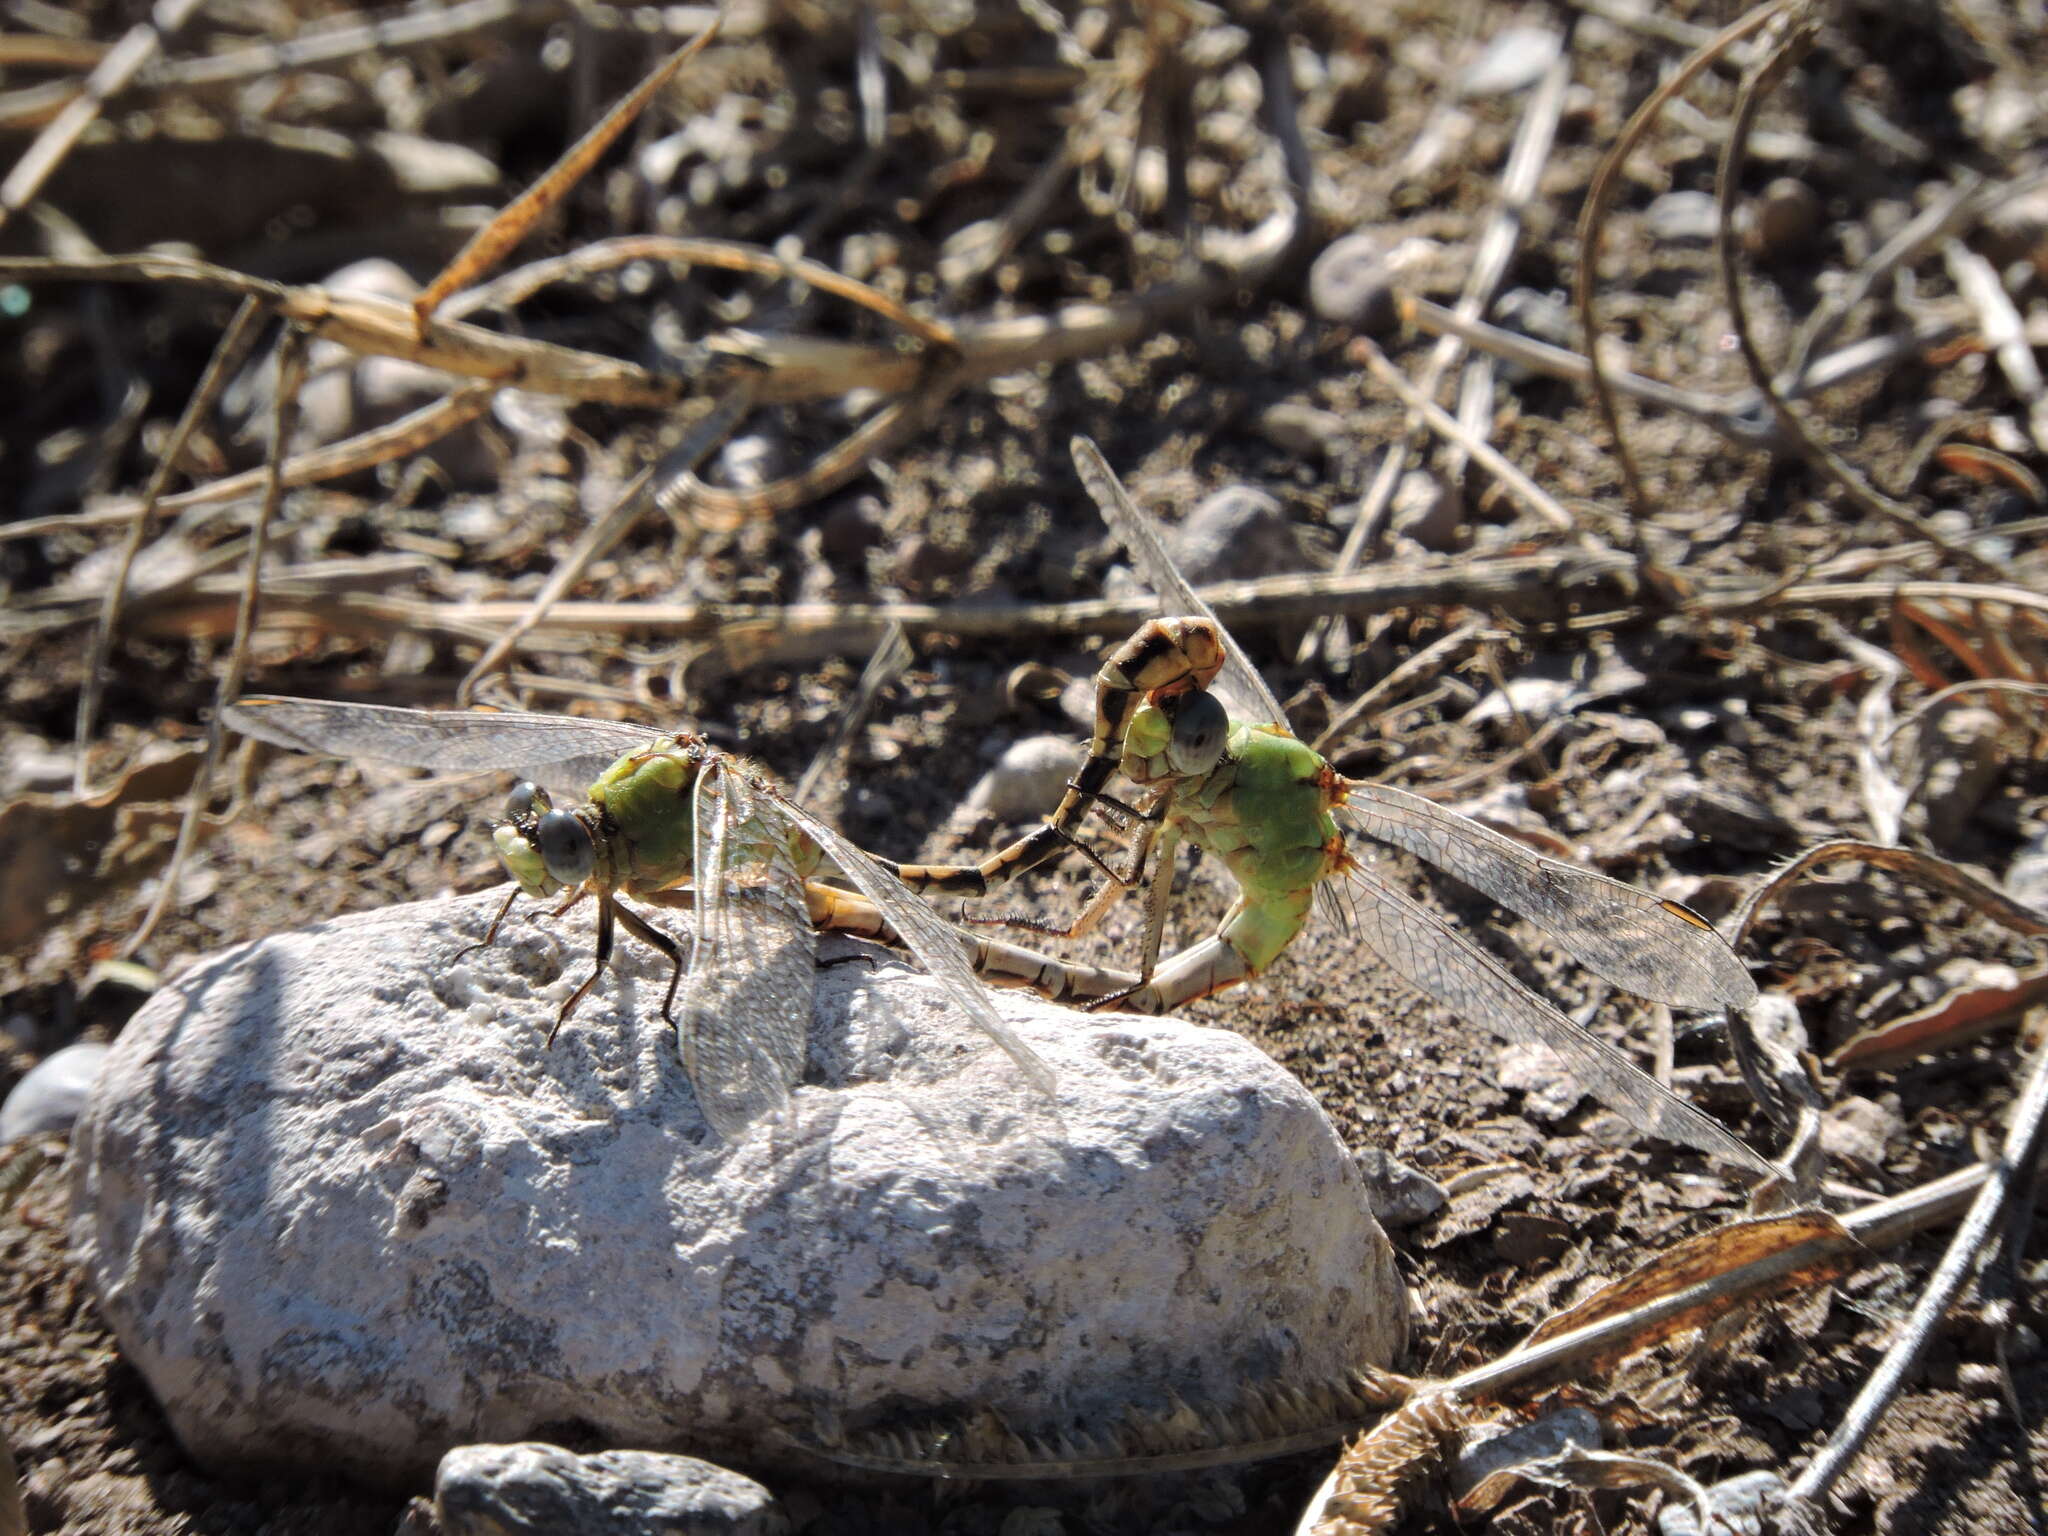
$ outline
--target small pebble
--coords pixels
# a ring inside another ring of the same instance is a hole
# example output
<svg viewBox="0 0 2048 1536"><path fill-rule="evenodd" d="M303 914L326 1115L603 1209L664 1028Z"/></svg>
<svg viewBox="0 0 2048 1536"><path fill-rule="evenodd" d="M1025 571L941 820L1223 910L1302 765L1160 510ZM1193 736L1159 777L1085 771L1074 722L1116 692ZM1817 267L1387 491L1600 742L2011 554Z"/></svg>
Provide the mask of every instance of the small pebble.
<svg viewBox="0 0 2048 1536"><path fill-rule="evenodd" d="M768 1490L752 1480L708 1462L685 1456L621 1450L580 1456L544 1442L459 1446L442 1457L435 1480L434 1510L448 1536L640 1536L653 1532L688 1532L695 1536L768 1536L787 1527Z"/></svg>
<svg viewBox="0 0 2048 1536"><path fill-rule="evenodd" d="M1652 202L1645 212L1646 225L1653 238L1668 242L1711 244L1716 235L1718 216L1714 197L1709 193L1698 191L1675 191L1661 195Z"/></svg>
<svg viewBox="0 0 2048 1536"><path fill-rule="evenodd" d="M1331 323L1348 325L1371 337L1392 332L1398 321L1397 297L1393 283L1394 273L1386 258L1386 245L1379 233L1360 231L1336 239L1319 254L1310 268L1308 283L1309 303L1319 317Z"/></svg>
<svg viewBox="0 0 2048 1536"><path fill-rule="evenodd" d="M1517 287L1503 294L1494 304L1493 315L1495 323L1524 335L1562 346L1570 345L1575 337L1576 320L1569 300L1562 291L1541 292L1527 287Z"/></svg>
<svg viewBox="0 0 2048 1536"><path fill-rule="evenodd" d="M52 1132L68 1132L82 1109L109 1049L105 1043L80 1040L47 1056L18 1081L0 1106L0 1145L28 1136Z"/></svg>
<svg viewBox="0 0 2048 1536"><path fill-rule="evenodd" d="M1227 486L1205 497L1169 537L1170 551L1182 572L1192 582L1247 579L1302 569L1303 561L1291 522L1273 496L1253 486Z"/></svg>
<svg viewBox="0 0 2048 1536"><path fill-rule="evenodd" d="M1293 402L1281 402L1262 410L1257 420L1258 431L1276 448L1304 459L1337 462L1347 454L1349 436L1343 417L1334 412Z"/></svg>
<svg viewBox="0 0 2048 1536"><path fill-rule="evenodd" d="M1540 26L1510 26L1493 37L1460 76L1457 93L1465 98L1498 96L1518 91L1536 83L1556 59L1563 43L1559 32Z"/></svg>
<svg viewBox="0 0 2048 1536"><path fill-rule="evenodd" d="M1810 251L1824 227L1824 211L1820 198L1806 183L1790 176L1773 179L1752 207L1744 241L1753 254L1764 260L1783 259Z"/></svg>
<svg viewBox="0 0 2048 1536"><path fill-rule="evenodd" d="M2048 829L2035 832L2008 867L2004 883L2006 892L2015 899L2040 911L2048 911Z"/></svg>
<svg viewBox="0 0 2048 1536"><path fill-rule="evenodd" d="M1829 1106L1821 1120L1819 1139L1823 1151L1832 1159L1854 1165L1859 1174L1882 1169L1887 1141L1902 1128L1900 1117L1894 1110L1868 1098L1852 1096Z"/></svg>
<svg viewBox="0 0 2048 1536"><path fill-rule="evenodd" d="M1545 1046L1535 1044L1520 1044L1501 1047L1495 1058L1494 1080L1503 1088L1524 1093L1522 1112L1529 1119L1552 1124L1571 1114L1585 1095L1557 1055Z"/></svg>
<svg viewBox="0 0 2048 1536"><path fill-rule="evenodd" d="M1006 821L1025 821L1043 817L1058 805L1069 779L1080 766L1082 751L1074 742L1063 736L1045 734L1020 739L1007 748L993 767L972 787L964 803L965 808Z"/></svg>
<svg viewBox="0 0 2048 1536"><path fill-rule="evenodd" d="M1074 676L1061 691L1058 702L1061 714L1083 731L1093 733L1096 721L1096 699L1095 678L1093 674Z"/></svg>
<svg viewBox="0 0 2048 1536"><path fill-rule="evenodd" d="M759 433L729 439L720 449L717 456L718 476L723 483L737 490L755 490L775 479L781 472L781 454L779 446L771 439Z"/></svg>
<svg viewBox="0 0 2048 1536"><path fill-rule="evenodd" d="M1450 1196L1440 1183L1378 1148L1365 1148L1353 1156L1364 1182L1367 1202L1375 1218L1385 1227L1413 1226L1429 1219L1447 1206Z"/></svg>
<svg viewBox="0 0 2048 1536"><path fill-rule="evenodd" d="M494 195L503 184L503 173L490 157L463 145L414 134L385 130L368 133L363 141L372 156L384 163L403 196L450 201L472 201Z"/></svg>
<svg viewBox="0 0 2048 1536"><path fill-rule="evenodd" d="M1465 520L1461 497L1455 487L1444 482L1425 469L1411 469L1403 475L1393 495L1388 522L1389 530L1434 553L1451 551Z"/></svg>

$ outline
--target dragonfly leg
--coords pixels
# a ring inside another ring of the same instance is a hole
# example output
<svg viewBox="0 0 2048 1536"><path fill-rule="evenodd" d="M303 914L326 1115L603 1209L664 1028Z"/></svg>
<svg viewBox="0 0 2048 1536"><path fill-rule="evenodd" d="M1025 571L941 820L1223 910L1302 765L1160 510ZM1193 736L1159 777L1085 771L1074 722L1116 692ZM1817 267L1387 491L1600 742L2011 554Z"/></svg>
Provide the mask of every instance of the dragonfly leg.
<svg viewBox="0 0 2048 1536"><path fill-rule="evenodd" d="M914 865L879 859L882 866L916 891L976 898L984 896L1014 878L1046 863L1069 850L1078 850L1110 879L1116 875L1103 860L1065 828L1050 821L975 865Z"/></svg>
<svg viewBox="0 0 2048 1536"><path fill-rule="evenodd" d="M515 900L522 892L516 884L494 917L482 939L457 951L451 959L451 963L458 961L471 952L489 947L494 941Z"/></svg>
<svg viewBox="0 0 2048 1536"><path fill-rule="evenodd" d="M672 961L672 972L661 1012L665 1020L673 1024L672 1006L685 966L685 957L677 940L647 922L621 903L616 903L617 920L629 933L667 956Z"/></svg>
<svg viewBox="0 0 2048 1536"><path fill-rule="evenodd" d="M1103 793L1121 758L1125 729L1134 710L1145 700L1209 687L1222 667L1225 653L1214 626L1199 618L1151 619L1106 659L1096 678L1096 725L1083 764L1070 781L1061 802L1044 825L976 865L898 865L882 862L915 890L975 898L1071 849L1078 849L1109 880L1118 875L1075 836L1091 805L1104 801L1140 822L1148 816L1111 799Z"/></svg>
<svg viewBox="0 0 2048 1536"><path fill-rule="evenodd" d="M1141 983L1133 974L1067 961L1003 941L963 937L971 964L984 980L997 987L1027 989L1056 1003L1089 1003L1102 996L1127 994Z"/></svg>
<svg viewBox="0 0 2048 1536"><path fill-rule="evenodd" d="M1256 974L1240 950L1220 933L1172 956L1147 980L1132 979L1134 984L1123 991L1094 998L1086 1004L1090 1012L1118 1008L1145 1014L1164 1014L1187 1002L1206 997L1252 978Z"/></svg>
<svg viewBox="0 0 2048 1536"><path fill-rule="evenodd" d="M598 897L598 915L595 964L592 974L580 985L565 1003L545 1042L550 1049L557 1034L572 1012L596 985L609 962L614 942L614 921L615 905L608 893L599 892Z"/></svg>

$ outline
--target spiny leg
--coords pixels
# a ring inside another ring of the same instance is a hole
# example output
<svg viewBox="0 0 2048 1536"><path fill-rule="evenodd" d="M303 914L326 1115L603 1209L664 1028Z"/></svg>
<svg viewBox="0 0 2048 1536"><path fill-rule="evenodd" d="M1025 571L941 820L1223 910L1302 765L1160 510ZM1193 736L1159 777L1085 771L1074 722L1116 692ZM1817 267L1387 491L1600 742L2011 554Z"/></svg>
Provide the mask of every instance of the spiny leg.
<svg viewBox="0 0 2048 1536"><path fill-rule="evenodd" d="M888 865L913 889L977 898L1073 847L1082 850L1108 879L1118 878L1106 864L1078 841L1077 832L1091 805L1100 800L1120 758L1129 717L1141 702L1176 693L1206 689L1223 665L1224 651L1214 626L1199 618L1151 619L1106 660L1096 677L1096 724L1085 759L1047 823L976 865Z"/></svg>
<svg viewBox="0 0 2048 1536"><path fill-rule="evenodd" d="M672 1005L685 968L685 958L678 941L647 922L622 903L614 903L618 922L630 933L668 957L672 963L672 974L664 999L662 1011L664 1020L673 1023Z"/></svg>
<svg viewBox="0 0 2048 1536"><path fill-rule="evenodd" d="M504 903L499 909L481 940L457 951L450 963L458 961L471 952L489 947L494 941L514 902L522 893L516 883Z"/></svg>
<svg viewBox="0 0 2048 1536"><path fill-rule="evenodd" d="M1113 1008L1147 987L1153 980L1162 943L1167 910L1177 871L1176 856L1181 835L1178 825L1169 818L1163 822L1151 879L1145 886L1145 929L1139 971L1131 986L1123 992L1091 1001L1088 1005L1091 1012ZM1167 796L1170 807L1170 789Z"/></svg>
<svg viewBox="0 0 2048 1536"><path fill-rule="evenodd" d="M565 1003L547 1037L549 1047L570 1015L600 979L609 961L613 949L615 904L608 893L599 892L595 966L592 973L575 991ZM557 911L566 911L573 901Z"/></svg>
<svg viewBox="0 0 2048 1536"><path fill-rule="evenodd" d="M1132 812L1141 819L1143 829L1133 849L1130 867L1121 873L1097 861L1107 875L1105 883L1091 896L1079 915L1070 923L1063 926L1019 912L980 917L961 913L956 920L961 927L1014 928L1064 940L1079 939L1093 931L1107 911L1130 889L1144 881L1147 858L1160 824L1158 816Z"/></svg>

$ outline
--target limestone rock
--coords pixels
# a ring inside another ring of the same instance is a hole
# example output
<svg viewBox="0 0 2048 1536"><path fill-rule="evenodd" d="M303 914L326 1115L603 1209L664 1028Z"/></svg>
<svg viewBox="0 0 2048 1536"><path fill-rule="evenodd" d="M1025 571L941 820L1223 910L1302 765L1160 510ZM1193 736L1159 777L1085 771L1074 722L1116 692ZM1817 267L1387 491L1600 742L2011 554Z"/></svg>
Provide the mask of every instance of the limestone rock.
<svg viewBox="0 0 2048 1536"><path fill-rule="evenodd" d="M541 1425L578 1422L612 1445L691 1450L760 1467L780 1460L773 1432L886 1422L893 1413L993 1408L1020 1425L1080 1414L1107 1422L1137 1395L1167 1390L1227 1403L1247 1384L1328 1379L1399 1352L1407 1325L1404 1293L1348 1152L1302 1087L1242 1039L1177 1021L1082 1015L1006 995L1000 1005L1060 1078L1048 1101L946 1003L937 983L889 960L818 971L806 1074L788 1113L729 1143L708 1133L659 1011L667 963L633 943L549 1050L558 1005L592 963L589 918L543 923L524 905L491 949L470 952L500 897L492 892L344 917L213 956L152 997L116 1042L72 1141L73 1239L109 1322L191 1453L213 1466L320 1466L416 1488L452 1446L529 1438Z"/></svg>

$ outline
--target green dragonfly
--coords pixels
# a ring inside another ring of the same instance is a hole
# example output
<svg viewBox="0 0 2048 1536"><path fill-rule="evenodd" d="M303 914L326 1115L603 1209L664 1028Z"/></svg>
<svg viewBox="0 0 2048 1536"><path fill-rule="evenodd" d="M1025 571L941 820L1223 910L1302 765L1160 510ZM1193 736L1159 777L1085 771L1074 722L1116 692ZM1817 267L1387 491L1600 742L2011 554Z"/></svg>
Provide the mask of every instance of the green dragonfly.
<svg viewBox="0 0 2048 1536"><path fill-rule="evenodd" d="M511 770L530 776L513 789L491 836L515 885L482 942L490 944L517 896L568 897L556 914L588 896L597 902L597 966L562 1005L556 1030L596 985L612 955L615 924L667 956L674 966L663 1007L706 1120L720 1136L736 1140L755 1121L784 1107L804 1065L818 931L838 931L906 948L946 989L963 1012L1014 1060L1032 1085L1050 1094L1053 1072L998 1014L974 974L978 965L1002 985L1027 986L1053 997L1099 997L1136 984L1136 977L1050 959L1015 946L961 934L872 857L782 792L763 770L690 734L540 713L438 711L270 696L246 696L225 709L225 723L246 735L291 749L440 770ZM626 905L624 898L694 913L690 951ZM583 803L558 809L544 786L588 786ZM855 889L826 883L836 874Z"/></svg>
<svg viewBox="0 0 2048 1536"><path fill-rule="evenodd" d="M1141 968L1131 992L1094 998L1090 1004L1159 1013L1258 976L1276 960L1317 910L1356 930L1368 948L1406 981L1453 1012L1515 1041L1538 1042L1557 1052L1581 1086L1645 1131L1766 1174L1770 1167L1752 1149L1518 982L1509 970L1349 853L1344 827L1417 855L1542 927L1589 969L1631 993L1680 1007L1745 1008L1757 994L1744 966L1707 922L1689 909L1584 868L1539 856L1521 844L1420 796L1347 778L1288 730L1282 709L1232 638L1172 562L1152 521L1132 502L1092 442L1078 437L1072 447L1081 478L1149 585L1179 617L1150 621L1108 658L1097 679L1097 719L1087 758L1049 822L975 866L894 866L911 888L977 896L1075 846L1078 826L1117 772L1147 794L1137 846L1127 871L1106 870L1111 882L1074 926L1046 930L1064 938L1082 932L1122 890L1142 882L1147 853L1155 855ZM1216 857L1237 883L1239 895L1216 933L1160 963L1158 959L1177 845L1183 838Z"/></svg>

